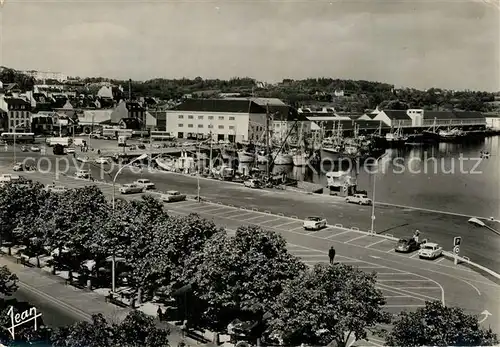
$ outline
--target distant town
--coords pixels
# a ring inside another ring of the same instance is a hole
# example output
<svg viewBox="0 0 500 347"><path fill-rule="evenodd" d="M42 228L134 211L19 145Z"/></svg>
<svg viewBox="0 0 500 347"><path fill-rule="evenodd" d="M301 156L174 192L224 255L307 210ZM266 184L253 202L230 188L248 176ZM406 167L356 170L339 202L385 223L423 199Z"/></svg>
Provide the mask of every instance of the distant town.
<svg viewBox="0 0 500 347"><path fill-rule="evenodd" d="M38 135L71 135L77 133L90 133L97 129L115 129L137 134L153 130L166 132L175 138L194 139L205 139L210 136L218 141L240 142L255 141L262 137L266 121L258 115L272 113L272 119L269 125L274 137L283 137L297 120L309 123L308 130L321 129L331 136L341 123L344 131L351 131L357 128L362 132L372 132L383 127L385 132L398 127L410 128L438 126L482 125L494 129L500 128L500 93L494 93L433 89L421 91L375 82L343 80L336 80L325 78L296 81L288 79L273 85L247 78L236 78L228 81L195 79L170 80L158 79L143 82L107 80L103 78L72 78L57 72L19 71L3 67L0 70L0 128L5 132L32 132ZM423 114L423 121L416 120L413 114Z"/></svg>

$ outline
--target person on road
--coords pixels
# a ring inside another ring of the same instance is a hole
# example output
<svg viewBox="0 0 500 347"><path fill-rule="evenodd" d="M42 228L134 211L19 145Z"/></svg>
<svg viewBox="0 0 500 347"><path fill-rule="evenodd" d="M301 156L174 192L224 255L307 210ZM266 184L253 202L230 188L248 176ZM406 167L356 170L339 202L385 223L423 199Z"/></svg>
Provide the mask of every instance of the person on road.
<svg viewBox="0 0 500 347"><path fill-rule="evenodd" d="M329 255L330 264L334 264L334 260L336 252L333 246L332 246L329 251L328 255Z"/></svg>

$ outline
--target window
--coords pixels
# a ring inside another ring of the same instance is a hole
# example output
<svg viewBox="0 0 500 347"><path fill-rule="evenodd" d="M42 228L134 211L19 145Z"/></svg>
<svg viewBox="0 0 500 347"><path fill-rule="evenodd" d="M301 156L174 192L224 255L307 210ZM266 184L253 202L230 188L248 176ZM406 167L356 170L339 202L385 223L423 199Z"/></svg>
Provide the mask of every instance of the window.
<svg viewBox="0 0 500 347"><path fill-rule="evenodd" d="M220 120L224 120L224 116L219 116L218 119Z"/></svg>
<svg viewBox="0 0 500 347"><path fill-rule="evenodd" d="M193 124L188 124L189 129L190 128L193 128Z"/></svg>
<svg viewBox="0 0 500 347"><path fill-rule="evenodd" d="M192 115L188 115L188 119L193 119L193 116Z"/></svg>
<svg viewBox="0 0 500 347"><path fill-rule="evenodd" d="M208 116L209 121L210 120L213 120L214 118L214 116Z"/></svg>
<svg viewBox="0 0 500 347"><path fill-rule="evenodd" d="M198 128L203 128L203 124L198 124Z"/></svg>
<svg viewBox="0 0 500 347"><path fill-rule="evenodd" d="M178 126L180 128L184 126L184 124L183 123L179 123Z"/></svg>
<svg viewBox="0 0 500 347"><path fill-rule="evenodd" d="M224 129L224 125L220 125L219 124L218 129Z"/></svg>
<svg viewBox="0 0 500 347"><path fill-rule="evenodd" d="M185 117L182 115L178 115L178 119L182 119Z"/></svg>
<svg viewBox="0 0 500 347"><path fill-rule="evenodd" d="M235 117L229 117L229 120L235 120Z"/></svg>
<svg viewBox="0 0 500 347"><path fill-rule="evenodd" d="M229 126L229 129L232 129L230 130L234 129L234 126Z"/></svg>
<svg viewBox="0 0 500 347"><path fill-rule="evenodd" d="M210 124L209 123L208 128L212 129L214 127L212 126L214 125Z"/></svg>
<svg viewBox="0 0 500 347"><path fill-rule="evenodd" d="M198 116L199 121L200 120L203 120L204 116Z"/></svg>

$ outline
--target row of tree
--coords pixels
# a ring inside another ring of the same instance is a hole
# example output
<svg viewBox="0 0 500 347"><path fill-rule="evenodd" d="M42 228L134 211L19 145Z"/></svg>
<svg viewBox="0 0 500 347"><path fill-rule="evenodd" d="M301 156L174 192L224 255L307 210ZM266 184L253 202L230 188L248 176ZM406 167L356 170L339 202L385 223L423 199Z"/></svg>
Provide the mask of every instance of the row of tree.
<svg viewBox="0 0 500 347"><path fill-rule="evenodd" d="M333 341L344 347L350 338L365 339L368 330L390 322L392 317L383 310L384 296L375 286L377 274L364 272L347 265L317 265L311 270L287 251L286 242L280 235L252 226L238 228L234 236L230 236L212 222L195 215L183 216L171 216L164 211L162 203L149 196L130 201L118 200L114 209L98 188L89 186L60 193L49 193L38 183L28 181L23 184L7 184L0 189L0 215L1 235L10 245L23 244L31 257L38 257L48 250L58 250L54 267L80 273L87 271L82 265L91 258L96 264L92 270L92 278L98 282L104 276L108 286L110 280L99 271L105 267L110 256L122 259L123 266L120 271L139 300L149 299L155 295L177 296L182 291L183 300L178 300L179 310L191 326L206 328L222 332L235 317L262 322L252 338L270 338L278 335L284 343L290 345L308 344L325 345ZM402 328L409 320L419 322L414 314L403 315L395 321L395 328L386 337L391 345L414 345L424 340L436 345L462 345L471 341L478 345L487 345L497 340L492 331L481 329L476 317L462 319L463 312L458 309L449 312L437 303L429 303L430 317L438 316L440 320L432 323L436 333L446 328L447 334L428 336L429 324L425 325L422 336L418 335L419 324L412 334Z"/></svg>

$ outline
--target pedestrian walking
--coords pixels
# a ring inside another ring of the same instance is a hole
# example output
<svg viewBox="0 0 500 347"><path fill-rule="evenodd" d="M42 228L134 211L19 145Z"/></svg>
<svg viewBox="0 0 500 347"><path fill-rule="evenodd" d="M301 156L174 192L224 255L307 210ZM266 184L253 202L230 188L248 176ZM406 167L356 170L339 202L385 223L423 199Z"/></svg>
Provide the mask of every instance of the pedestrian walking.
<svg viewBox="0 0 500 347"><path fill-rule="evenodd" d="M160 306L158 306L157 314L158 316L158 318L161 322L163 319L163 313Z"/></svg>
<svg viewBox="0 0 500 347"><path fill-rule="evenodd" d="M333 264L334 262L334 260L336 252L333 246L332 246L329 251L328 255L329 255L330 264Z"/></svg>

